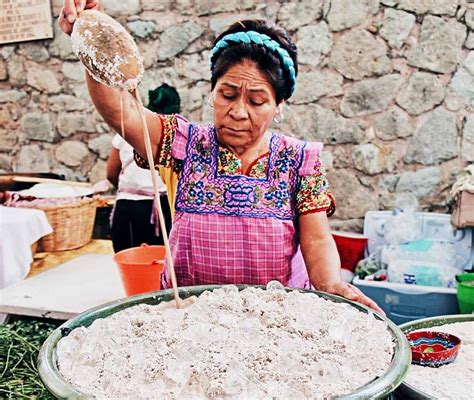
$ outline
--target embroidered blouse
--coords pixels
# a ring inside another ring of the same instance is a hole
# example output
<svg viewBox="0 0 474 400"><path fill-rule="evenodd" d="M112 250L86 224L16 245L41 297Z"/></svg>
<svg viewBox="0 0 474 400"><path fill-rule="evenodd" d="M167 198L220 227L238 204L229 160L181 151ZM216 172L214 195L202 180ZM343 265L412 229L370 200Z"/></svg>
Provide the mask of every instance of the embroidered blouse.
<svg viewBox="0 0 474 400"><path fill-rule="evenodd" d="M335 213L335 200L328 183L322 163L318 156L309 174L300 176L295 197L295 210L298 215L324 211L330 216ZM160 115L162 127L162 135L155 160L155 168L170 170L179 175L182 169L182 161L173 156L173 144L179 123L186 120L177 115ZM219 145L218 152L218 170L221 175L245 175L255 178L261 178L265 177L269 161L269 153L264 154L254 161L247 171L242 171L240 159L226 147ZM147 160L135 152L135 161L139 167L149 168ZM283 170L287 167L286 163L291 162L291 153L278 160L280 164L278 167ZM172 192L168 187L168 194Z"/></svg>

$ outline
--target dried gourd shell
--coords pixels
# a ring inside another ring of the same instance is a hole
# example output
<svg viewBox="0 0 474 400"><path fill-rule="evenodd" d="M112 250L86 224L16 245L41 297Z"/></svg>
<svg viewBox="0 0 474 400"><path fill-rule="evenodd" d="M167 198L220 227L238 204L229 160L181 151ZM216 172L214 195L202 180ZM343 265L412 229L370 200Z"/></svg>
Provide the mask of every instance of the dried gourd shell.
<svg viewBox="0 0 474 400"><path fill-rule="evenodd" d="M143 75L143 60L133 39L123 26L107 15L101 12L93 10L85 10L76 19L71 36L73 50L95 80L109 86L129 90L136 89Z"/></svg>

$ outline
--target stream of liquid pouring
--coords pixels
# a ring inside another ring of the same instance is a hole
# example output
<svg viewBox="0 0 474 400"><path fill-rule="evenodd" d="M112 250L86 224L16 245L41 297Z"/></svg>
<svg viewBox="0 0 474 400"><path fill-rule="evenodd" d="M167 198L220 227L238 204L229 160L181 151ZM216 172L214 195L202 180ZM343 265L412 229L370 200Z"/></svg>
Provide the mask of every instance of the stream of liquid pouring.
<svg viewBox="0 0 474 400"><path fill-rule="evenodd" d="M143 104L137 90L136 89L131 93L134 98L141 120L143 128L144 140L146 151L146 155L150 170L154 196L157 207L160 227L166 251L167 265L170 273L176 308L181 308L181 300L179 296L176 276L170 247L160 198L160 194L158 190L158 177L156 169L154 167L154 160L150 136L148 128ZM123 92L121 92L120 100L121 120L121 135L125 138L123 114Z"/></svg>

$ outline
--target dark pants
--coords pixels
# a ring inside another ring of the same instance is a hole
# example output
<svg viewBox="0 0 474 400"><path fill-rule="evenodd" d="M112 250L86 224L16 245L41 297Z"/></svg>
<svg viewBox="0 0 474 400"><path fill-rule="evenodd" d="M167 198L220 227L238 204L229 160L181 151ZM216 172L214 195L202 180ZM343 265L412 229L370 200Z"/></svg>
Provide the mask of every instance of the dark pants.
<svg viewBox="0 0 474 400"><path fill-rule="evenodd" d="M155 225L150 223L152 212L153 200L127 200L123 199L116 202L112 223L111 233L114 251L116 252L133 247L137 247L144 243L151 245L164 245L162 234L160 228L160 235L156 237L155 230ZM160 199L165 219L165 223L168 234L171 228L171 214L169 204L166 196L162 195ZM156 221L157 225L160 222Z"/></svg>

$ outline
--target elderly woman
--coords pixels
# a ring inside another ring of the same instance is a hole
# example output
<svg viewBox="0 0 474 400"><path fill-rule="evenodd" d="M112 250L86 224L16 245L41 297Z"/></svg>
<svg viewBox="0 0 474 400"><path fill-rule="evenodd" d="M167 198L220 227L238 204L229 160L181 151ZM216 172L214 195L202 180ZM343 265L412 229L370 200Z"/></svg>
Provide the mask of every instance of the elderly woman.
<svg viewBox="0 0 474 400"><path fill-rule="evenodd" d="M193 124L178 115L167 116L145 111L155 157L155 164L168 187L168 193L175 210L170 243L179 285L222 284L265 284L272 280L278 280L287 286L304 287L311 285L320 290L341 295L379 310L376 304L351 285L341 281L339 256L330 232L327 216L334 212L335 206L320 159L322 144L305 142L269 130L270 123L283 120L282 105L295 91L297 70L296 47L287 33L260 20L247 20L232 25L216 39L211 54L211 105L214 109L214 123L210 125ZM120 132L121 116L118 91L100 84L88 75L87 82L91 98L98 111L112 128ZM125 137L136 150L136 161L140 166L147 167L142 130L138 111L130 95L126 104ZM65 0L59 23L66 33L70 33L77 14L85 8L101 9L99 1ZM162 283L167 287L169 280Z"/></svg>

